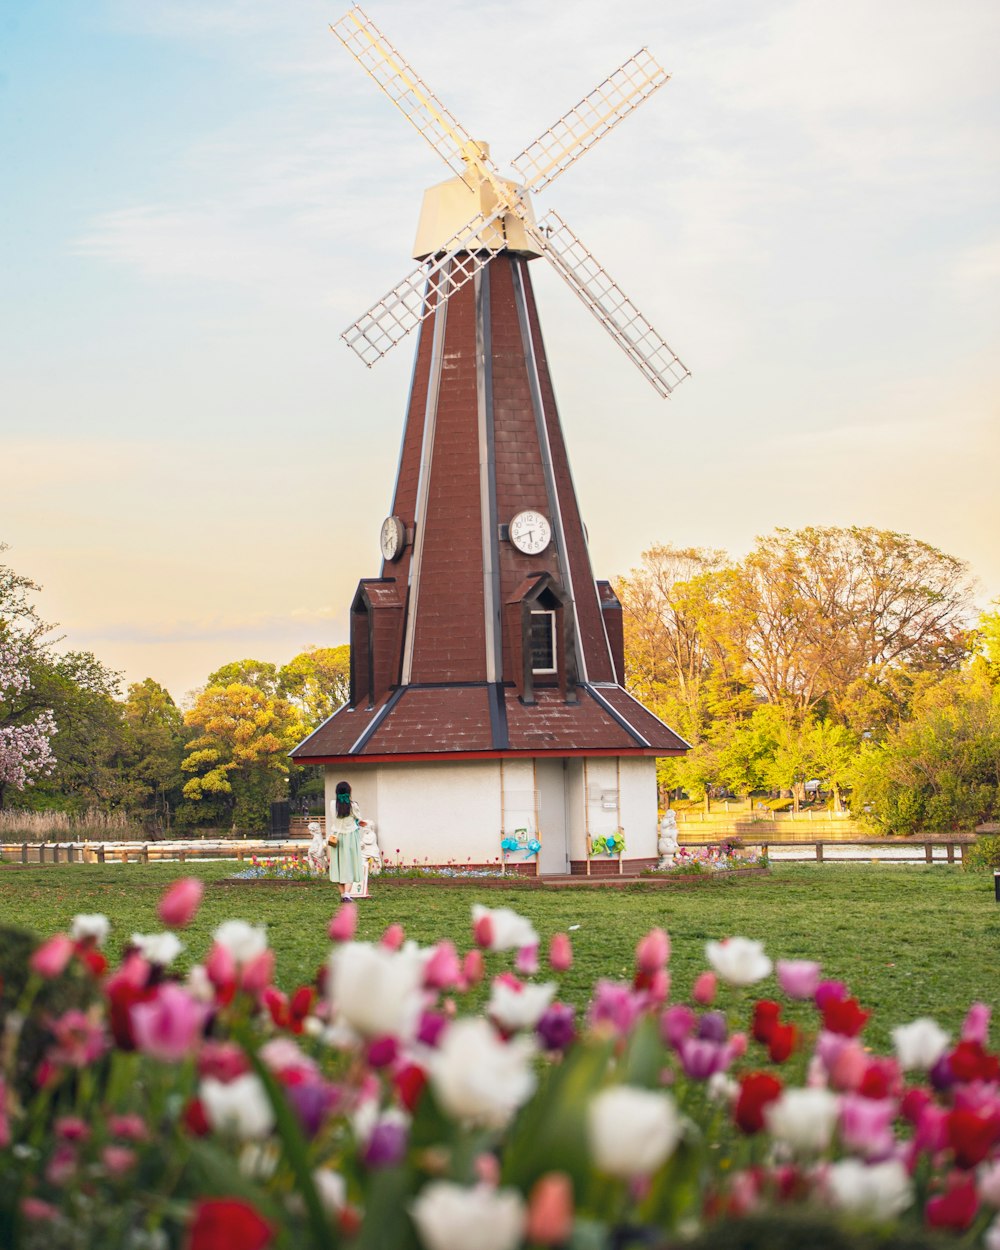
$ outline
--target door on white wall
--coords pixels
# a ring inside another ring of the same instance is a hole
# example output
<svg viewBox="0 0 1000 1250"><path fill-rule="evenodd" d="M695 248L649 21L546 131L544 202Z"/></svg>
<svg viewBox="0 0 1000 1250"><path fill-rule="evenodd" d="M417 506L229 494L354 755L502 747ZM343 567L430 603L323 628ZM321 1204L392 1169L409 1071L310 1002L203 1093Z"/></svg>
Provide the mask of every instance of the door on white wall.
<svg viewBox="0 0 1000 1250"><path fill-rule="evenodd" d="M566 874L570 872L568 837L566 763L563 759L537 759L535 776L538 795L538 807L541 849L539 853L539 871L543 874Z"/></svg>

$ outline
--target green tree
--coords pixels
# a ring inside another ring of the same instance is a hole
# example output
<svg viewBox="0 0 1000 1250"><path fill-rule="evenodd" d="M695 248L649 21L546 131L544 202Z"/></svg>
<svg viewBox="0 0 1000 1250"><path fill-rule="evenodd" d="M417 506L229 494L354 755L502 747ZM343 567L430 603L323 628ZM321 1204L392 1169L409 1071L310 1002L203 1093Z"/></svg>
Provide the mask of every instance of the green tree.
<svg viewBox="0 0 1000 1250"><path fill-rule="evenodd" d="M227 663L209 675L206 681L206 688L214 686L226 687L233 684L250 686L260 690L270 697L279 694L278 668L275 664L250 658Z"/></svg>
<svg viewBox="0 0 1000 1250"><path fill-rule="evenodd" d="M289 751L304 735L304 726L296 709L286 700L268 695L254 686L236 683L225 686L208 686L185 716L186 725L195 731L180 767L190 776L182 790L194 822L224 819L236 829L259 831L267 827L270 803L285 796Z"/></svg>
<svg viewBox="0 0 1000 1250"><path fill-rule="evenodd" d="M183 715L166 689L150 677L129 686L122 710L126 736L126 752L125 769L131 785L131 802L157 830L169 831L172 814L180 801L184 778L181 768L186 736Z"/></svg>
<svg viewBox="0 0 1000 1250"><path fill-rule="evenodd" d="M320 726L336 710L348 700L350 691L350 646L344 645L322 648L311 647L298 655L278 671L278 692L299 708L308 731Z"/></svg>

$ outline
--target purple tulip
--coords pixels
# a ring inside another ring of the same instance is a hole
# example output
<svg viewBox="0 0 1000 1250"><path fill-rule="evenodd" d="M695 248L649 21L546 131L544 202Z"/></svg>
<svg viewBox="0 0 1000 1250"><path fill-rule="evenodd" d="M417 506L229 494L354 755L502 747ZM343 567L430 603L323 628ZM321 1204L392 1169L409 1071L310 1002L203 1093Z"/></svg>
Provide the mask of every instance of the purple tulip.
<svg viewBox="0 0 1000 1250"><path fill-rule="evenodd" d="M698 1021L697 1036L702 1039L718 1043L724 1042L728 1036L728 1029L725 1017L722 1012L705 1012Z"/></svg>
<svg viewBox="0 0 1000 1250"><path fill-rule="evenodd" d="M687 1037L681 1040L677 1050L686 1075L692 1080L706 1080L718 1072L724 1070L728 1060L728 1048L715 1041L697 1039L692 1037Z"/></svg>
<svg viewBox="0 0 1000 1250"><path fill-rule="evenodd" d="M695 1027L697 1019L693 1010L684 1004L675 1004L666 1009L661 1016L660 1025L661 1036L665 1042L673 1048L677 1049L681 1041L690 1035Z"/></svg>
<svg viewBox="0 0 1000 1250"><path fill-rule="evenodd" d="M315 1079L285 1086L285 1095L296 1116L306 1137L312 1139L319 1131L328 1115L334 1110L340 1100L340 1089L324 1081Z"/></svg>
<svg viewBox="0 0 1000 1250"><path fill-rule="evenodd" d="M368 1140L363 1157L366 1166L372 1168L390 1167L400 1163L405 1156L408 1142L408 1131L405 1125L395 1121L386 1119L376 1124Z"/></svg>
<svg viewBox="0 0 1000 1250"><path fill-rule="evenodd" d="M608 1024L616 1032L622 1035L628 1035L645 1004L645 997L641 994L636 993L626 984L601 979L596 983L595 992L588 1011L588 1022L593 1028Z"/></svg>
<svg viewBox="0 0 1000 1250"><path fill-rule="evenodd" d="M564 1050L572 1042L575 1035L575 1007L555 1001L546 1010L537 1022L536 1031L545 1048L550 1051Z"/></svg>

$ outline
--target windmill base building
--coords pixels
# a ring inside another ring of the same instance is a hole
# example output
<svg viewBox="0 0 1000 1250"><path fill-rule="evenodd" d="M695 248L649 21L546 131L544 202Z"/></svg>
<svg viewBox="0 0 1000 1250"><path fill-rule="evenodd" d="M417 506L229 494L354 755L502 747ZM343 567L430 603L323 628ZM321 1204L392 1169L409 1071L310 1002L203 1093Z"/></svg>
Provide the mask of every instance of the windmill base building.
<svg viewBox="0 0 1000 1250"><path fill-rule="evenodd" d="M640 865L655 862L657 835L656 757L682 754L689 746L625 690L622 610L611 585L593 576L528 269L530 259L551 252L554 231L540 232L524 187L495 177L486 146L454 132L460 175L426 193L414 254L422 266L345 335L362 356L378 357L415 324L419 336L391 512L380 529L380 575L360 581L350 611L351 685L349 701L292 752L297 762L325 766L327 811L337 782L348 781L365 817L373 820L384 855L407 862L492 864L506 853L552 875L584 870L594 841L613 835L625 841L625 861ZM374 47L396 100L407 91L433 103L435 120L457 126L359 9L341 21L342 39L371 73ZM666 348L677 381L688 372ZM418 310L407 323L406 302L416 294ZM593 299L577 277L577 294ZM571 272L582 267L576 250Z"/></svg>

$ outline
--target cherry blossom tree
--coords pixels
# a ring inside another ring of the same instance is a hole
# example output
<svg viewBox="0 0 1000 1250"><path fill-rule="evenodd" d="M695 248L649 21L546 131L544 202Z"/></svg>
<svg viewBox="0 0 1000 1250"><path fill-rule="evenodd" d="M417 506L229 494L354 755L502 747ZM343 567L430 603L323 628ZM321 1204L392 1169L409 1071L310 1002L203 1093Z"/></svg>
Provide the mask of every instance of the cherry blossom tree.
<svg viewBox="0 0 1000 1250"><path fill-rule="evenodd" d="M0 627L0 808L3 804L4 793L8 786L21 791L33 783L36 777L49 773L56 762L49 741L58 730L51 710L45 709L30 714L18 713L17 706L31 690L31 683L27 663L29 644L19 636Z"/></svg>

